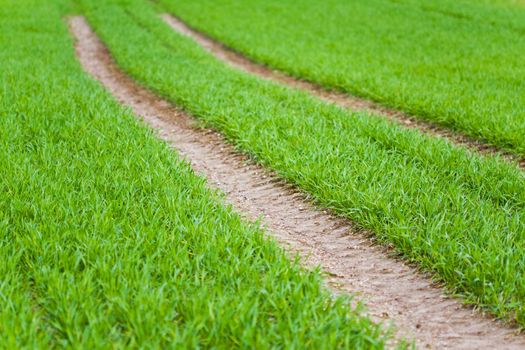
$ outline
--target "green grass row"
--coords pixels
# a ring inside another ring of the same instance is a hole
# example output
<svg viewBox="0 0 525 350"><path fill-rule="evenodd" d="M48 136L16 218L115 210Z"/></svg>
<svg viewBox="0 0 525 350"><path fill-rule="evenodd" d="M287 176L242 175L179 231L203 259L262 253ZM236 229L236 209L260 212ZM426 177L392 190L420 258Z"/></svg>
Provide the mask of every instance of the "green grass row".
<svg viewBox="0 0 525 350"><path fill-rule="evenodd" d="M126 0L112 3L85 1L82 9L121 67L141 83L186 109L208 125L220 130L241 150L309 193L320 205L332 209L374 232L382 241L391 243L409 259L432 272L454 291L465 296L468 301L481 306L504 318L525 325L525 219L525 174L505 162L472 154L443 140L430 138L363 114L355 114L317 100L302 92L289 89L235 70L216 60L190 39L176 33L159 19L150 1Z"/></svg>
<svg viewBox="0 0 525 350"><path fill-rule="evenodd" d="M525 157L525 68L522 57L525 50L525 6L512 5L512 0L495 1L461 0L360 0L356 1L334 0L319 1L313 0L296 1L292 0L160 0L165 9L179 16L192 26L257 61L336 90L364 97L456 130Z"/></svg>
<svg viewBox="0 0 525 350"><path fill-rule="evenodd" d="M319 272L305 272L256 227L246 224L228 207L223 206L221 197L207 188L204 180L194 174L185 162L181 162L173 151L83 72L74 55L73 44L64 17L73 10L68 1L0 0L0 165L0 348L72 348L79 349L160 348L187 349L274 348L383 348L386 337L383 330L363 316L360 309L351 309L347 299L335 298L323 287Z"/></svg>

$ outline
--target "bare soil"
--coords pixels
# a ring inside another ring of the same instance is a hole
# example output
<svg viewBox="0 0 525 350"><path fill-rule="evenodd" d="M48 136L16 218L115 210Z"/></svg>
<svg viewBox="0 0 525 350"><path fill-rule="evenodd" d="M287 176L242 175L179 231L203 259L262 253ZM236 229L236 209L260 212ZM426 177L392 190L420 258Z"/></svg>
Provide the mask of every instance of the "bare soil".
<svg viewBox="0 0 525 350"><path fill-rule="evenodd" d="M77 56L84 69L99 81L123 104L129 107L148 124L158 131L159 136L173 147L190 162L194 170L207 178L209 185L222 191L229 203L249 220L261 220L268 233L272 235L292 253L299 252L307 266L321 266L326 273L326 280L336 293L352 293L365 302L369 313L375 320L394 324L397 336L415 339L417 347L441 349L525 349L525 338L509 327L461 304L461 300L445 296L444 290L433 284L429 278L396 258L385 248L373 244L369 233L356 230L352 223L316 208L298 191L234 150L217 132L197 128L192 118L166 101L145 90L118 69L107 50L90 28L84 17L71 17L68 22L74 38Z"/></svg>
<svg viewBox="0 0 525 350"><path fill-rule="evenodd" d="M179 33L190 37L217 58L233 67L253 74L265 79L272 80L307 92L326 101L356 112L367 112L376 117L382 117L408 128L413 128L430 135L445 138L457 145L463 146L480 153L487 154L499 155L508 161L516 164L521 168L525 168L525 159L517 156L492 145L479 141L453 130L445 128L427 121L421 120L397 110L382 106L372 101L336 91L328 90L317 84L295 78L261 64L255 63L241 54L210 38L187 25L179 19L169 14L164 14L160 17L170 26Z"/></svg>

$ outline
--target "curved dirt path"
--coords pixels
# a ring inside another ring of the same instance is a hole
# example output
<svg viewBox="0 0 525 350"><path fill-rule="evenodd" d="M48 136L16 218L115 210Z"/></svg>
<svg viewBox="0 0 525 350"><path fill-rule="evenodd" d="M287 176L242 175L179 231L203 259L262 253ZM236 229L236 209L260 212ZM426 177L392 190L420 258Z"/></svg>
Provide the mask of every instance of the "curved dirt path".
<svg viewBox="0 0 525 350"><path fill-rule="evenodd" d="M469 308L462 306L458 300L446 297L443 290L433 285L431 281L401 261L388 257L388 251L372 244L367 232L357 232L348 220L337 218L324 211L317 209L299 193L259 166L255 165L225 142L219 134L209 130L197 129L193 124L193 119L163 100L137 85L116 66L106 49L93 32L83 17L69 18L70 29L76 40L76 53L84 69L98 80L122 103L128 106L159 132L159 136L171 145L190 162L194 169L208 178L208 183L225 193L227 201L251 221L259 219L272 235L290 251L300 253L308 266L321 266L327 273L327 282L337 291L354 293L366 303L370 314L375 320L393 321L398 335L416 340L417 345L422 348L447 349L525 349L525 338L520 335L515 335L515 331L485 317Z"/></svg>
<svg viewBox="0 0 525 350"><path fill-rule="evenodd" d="M373 116L383 117L409 128L413 128L430 135L445 138L457 145L463 146L483 154L499 154L509 161L516 164L521 168L525 170L525 158L517 156L492 145L481 142L460 133L414 117L393 109L387 108L368 100L340 92L328 90L317 84L295 78L252 61L236 51L227 47L221 43L188 26L184 22L170 14L164 14L160 16L168 25L181 34L190 37L217 58L233 67L266 79L272 80L295 88L304 90L315 96L344 108L354 111L364 111L369 113Z"/></svg>

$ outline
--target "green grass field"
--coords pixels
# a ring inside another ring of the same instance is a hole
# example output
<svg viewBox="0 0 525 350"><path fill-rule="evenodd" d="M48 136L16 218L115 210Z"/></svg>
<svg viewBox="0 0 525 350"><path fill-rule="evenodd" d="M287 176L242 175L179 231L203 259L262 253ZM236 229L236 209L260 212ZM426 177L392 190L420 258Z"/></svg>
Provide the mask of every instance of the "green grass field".
<svg viewBox="0 0 525 350"><path fill-rule="evenodd" d="M274 348L276 343L285 348L382 348L386 339L384 331L350 306L345 298L336 299L322 287L319 273L304 271L288 259L281 248L264 238L261 230L244 222L229 208L223 206L219 195L207 189L205 181L199 177L147 128L82 71L74 55L73 44L64 17L75 11L69 1L18 1L0 0L0 162L2 169L0 186L0 348L86 348Z"/></svg>
<svg viewBox="0 0 525 350"><path fill-rule="evenodd" d="M363 306L351 307L348 296L336 297L324 286L320 270L306 271L256 225L245 221L155 134L83 71L75 55L66 17L83 14L123 70L142 85L193 115L202 125L219 131L240 151L306 193L320 207L352 220L358 228L366 229L404 258L445 284L450 292L506 321L525 327L525 172L500 158L480 155L439 138L427 136L364 113L353 113L292 89L241 72L221 63L189 38L176 33L158 17L167 10L254 59L324 85L364 96L454 128L525 155L521 52L524 46L519 33L525 33L525 6L511 0L429 0L313 1L49 0L0 0L0 239L0 338L0 348L281 348L285 349L384 348L393 334L365 316Z"/></svg>
<svg viewBox="0 0 525 350"><path fill-rule="evenodd" d="M524 211L525 199L524 174L514 167L496 159L479 157L441 140L429 138L362 114L353 114L314 99L304 94L250 76L230 68L216 60L188 38L178 35L160 20L148 2L134 0L118 5L85 2L83 10L120 65L135 78L159 94L168 98L224 133L239 148L309 193L320 204L350 218L363 227L370 229L384 242L393 243L399 252L426 269L432 271L454 291L464 295L469 302L477 304L504 318L525 324L525 288L522 284L525 235Z"/></svg>
<svg viewBox="0 0 525 350"><path fill-rule="evenodd" d="M525 44L522 37L525 32L525 3L517 1L438 0L424 1L414 0L326 1L304 0L160 0L164 7L193 26L257 61L282 70L292 75L316 82L328 88L340 90L368 98L386 105L451 128L520 155L525 156L525 70L522 60Z"/></svg>

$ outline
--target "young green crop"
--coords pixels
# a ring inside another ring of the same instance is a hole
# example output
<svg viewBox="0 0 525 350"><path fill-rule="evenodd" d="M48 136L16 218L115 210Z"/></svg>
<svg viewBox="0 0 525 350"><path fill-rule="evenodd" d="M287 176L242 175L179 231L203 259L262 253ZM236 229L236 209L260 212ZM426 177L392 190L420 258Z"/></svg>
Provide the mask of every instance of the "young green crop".
<svg viewBox="0 0 525 350"><path fill-rule="evenodd" d="M474 0L362 0L356 1L334 0L319 1L313 0L160 0L164 7L191 25L257 61L287 72L292 75L319 83L327 88L336 89L367 98L453 129L523 156L525 152L525 69L523 62L525 23L525 6L512 6Z"/></svg>
<svg viewBox="0 0 525 350"><path fill-rule="evenodd" d="M2 167L0 188L0 348L73 348L77 349L162 348L258 348L383 348L385 333L357 310L349 307L346 299L336 298L322 287L319 272L304 272L258 229L243 223L201 179L148 129L139 123L131 113L118 105L101 86L84 74L74 55L72 41L63 17L70 8L68 1L0 0L0 163Z"/></svg>
<svg viewBox="0 0 525 350"><path fill-rule="evenodd" d="M317 100L305 94L251 76L228 67L215 59L190 39L177 34L159 19L148 1L128 0L113 3L85 1L83 9L92 25L108 46L119 65L140 82L186 109L226 135L240 149L308 192L320 205L335 210L374 232L382 241L391 243L409 259L434 272L453 290L464 295L468 301L482 306L500 316L525 324L525 286L522 282L524 277L525 243L525 196L524 175L517 169L499 160L474 155L443 140L429 138L362 114L354 114Z"/></svg>

